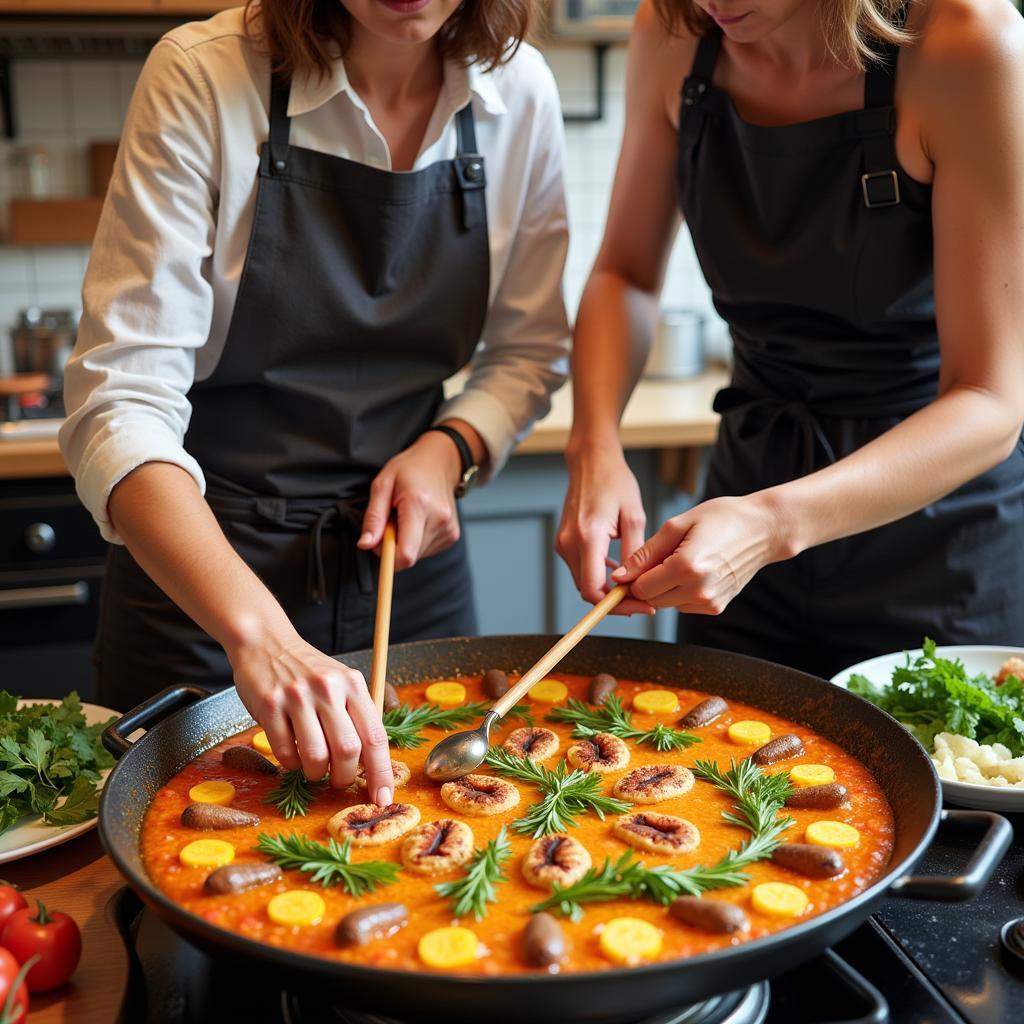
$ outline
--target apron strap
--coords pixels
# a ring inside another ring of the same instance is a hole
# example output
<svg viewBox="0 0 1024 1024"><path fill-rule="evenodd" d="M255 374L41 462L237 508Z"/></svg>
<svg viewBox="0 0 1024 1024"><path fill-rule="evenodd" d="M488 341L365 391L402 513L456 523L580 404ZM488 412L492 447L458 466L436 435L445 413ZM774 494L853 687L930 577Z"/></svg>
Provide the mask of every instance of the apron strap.
<svg viewBox="0 0 1024 1024"><path fill-rule="evenodd" d="M290 79L279 75L273 74L271 80L269 132L270 163L273 171L282 172L286 170L289 149L290 121L287 114L290 92Z"/></svg>
<svg viewBox="0 0 1024 1024"><path fill-rule="evenodd" d="M458 111L455 119L457 150L454 162L458 182L462 196L462 214L463 228L468 231L485 216L485 210L482 193L486 186L486 176L483 156L478 152L472 103L468 103Z"/></svg>
<svg viewBox="0 0 1024 1024"><path fill-rule="evenodd" d="M684 107L693 107L707 90L710 85L722 42L722 31L716 27L700 38L690 73L684 81L682 89L682 100Z"/></svg>

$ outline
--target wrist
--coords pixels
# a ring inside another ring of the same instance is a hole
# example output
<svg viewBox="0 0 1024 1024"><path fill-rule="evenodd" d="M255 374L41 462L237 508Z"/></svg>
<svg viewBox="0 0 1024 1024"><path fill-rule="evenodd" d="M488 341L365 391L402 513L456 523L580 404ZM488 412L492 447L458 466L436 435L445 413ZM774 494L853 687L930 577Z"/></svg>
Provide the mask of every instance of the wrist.
<svg viewBox="0 0 1024 1024"><path fill-rule="evenodd" d="M274 606L265 608L247 608L235 613L224 623L224 627L215 638L223 647L230 663L234 668L247 651L257 648L281 648L298 635L284 611L274 601Z"/></svg>
<svg viewBox="0 0 1024 1024"><path fill-rule="evenodd" d="M443 433L435 430L429 430L420 436L416 443L416 447L420 448L429 459L440 465L443 476L449 490L453 491L461 480L463 472L462 457L457 447L452 439Z"/></svg>
<svg viewBox="0 0 1024 1024"><path fill-rule="evenodd" d="M768 554L766 564L787 560L801 553L808 545L799 526L798 517L795 513L791 503L786 501L785 493L781 487L773 487L756 493L750 496L766 521L768 541Z"/></svg>
<svg viewBox="0 0 1024 1024"><path fill-rule="evenodd" d="M473 464L483 467L488 459L488 449L482 437L474 427L464 420L453 418L442 421L436 425L448 427L457 431L467 444L472 456Z"/></svg>
<svg viewBox="0 0 1024 1024"><path fill-rule="evenodd" d="M598 430L589 430L571 433L564 452L564 458L569 467L598 460L612 459L623 462L625 458L619 437L617 426Z"/></svg>

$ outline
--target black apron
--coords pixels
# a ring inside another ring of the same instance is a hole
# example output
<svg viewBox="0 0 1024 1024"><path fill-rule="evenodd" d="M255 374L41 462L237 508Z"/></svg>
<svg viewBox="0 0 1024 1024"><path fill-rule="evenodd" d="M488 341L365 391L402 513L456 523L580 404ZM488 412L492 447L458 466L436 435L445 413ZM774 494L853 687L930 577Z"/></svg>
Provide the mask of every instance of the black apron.
<svg viewBox="0 0 1024 1024"><path fill-rule="evenodd" d="M701 40L682 95L678 161L679 199L717 310L730 326L734 347L733 381L715 398L722 425L711 459L704 498L751 493L810 473L855 451L937 397L939 358L932 276L931 188L907 176L896 161L894 91L897 47L885 46L883 63L865 74L865 108L792 125L765 128L742 120L727 94L710 84L723 36L715 29ZM679 639L752 654L826 676L867 656L919 645L926 634L941 643L1023 643L1024 639L1024 447L1019 443L1007 461L904 520L806 551L792 560L767 566L718 617L681 615Z"/></svg>
<svg viewBox="0 0 1024 1024"><path fill-rule="evenodd" d="M288 82L274 78L271 89L269 140L261 146L252 234L222 357L211 376L190 389L192 414L184 445L207 475L207 499L233 547L276 596L301 636L324 652L341 652L371 645L376 596L376 557L355 548L370 482L387 460L417 439L431 424L443 397L442 382L468 362L480 338L488 303L490 265L483 158L477 153L471 105L456 114L457 156L416 171L397 174L289 144ZM96 652L100 701L124 709L173 681L195 681L211 687L231 684L231 668L222 650L152 583L123 546L111 547ZM396 576L392 616L394 642L475 633L476 621L464 541Z"/></svg>

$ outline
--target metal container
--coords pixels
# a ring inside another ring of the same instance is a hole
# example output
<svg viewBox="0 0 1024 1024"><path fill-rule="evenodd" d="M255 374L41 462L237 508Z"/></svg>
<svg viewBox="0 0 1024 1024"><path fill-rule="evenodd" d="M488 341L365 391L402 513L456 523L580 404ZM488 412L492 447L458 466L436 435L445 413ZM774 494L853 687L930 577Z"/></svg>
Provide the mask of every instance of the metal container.
<svg viewBox="0 0 1024 1024"><path fill-rule="evenodd" d="M108 727L102 741L120 760L104 786L99 815L100 838L116 866L143 900L186 939L217 956L239 958L255 970L274 971L311 989L331 994L349 1006L400 1019L424 1015L451 1024L566 1024L618 1024L760 981L815 956L859 926L887 895L946 900L968 900L983 887L1009 845L1013 830L1003 817L984 811L942 811L938 778L928 755L910 733L884 712L846 690L801 672L744 656L688 645L589 636L560 663L559 670L589 675L600 672L672 686L705 690L762 707L809 726L843 747L869 768L890 802L895 821L895 844L884 874L847 902L771 935L686 959L636 967L554 975L541 972L490 977L407 971L353 964L271 945L222 928L177 904L153 884L143 863L139 840L143 819L155 792L199 754L254 724L233 688L211 696L196 687L178 686L161 692ZM543 635L444 639L396 645L389 649L388 679L396 685L481 673L494 666L520 672L535 662L557 638ZM927 847L940 820L988 829L959 878L912 877L910 872ZM372 651L344 655L345 663L368 674ZM140 726L147 732L134 743L128 738Z"/></svg>
<svg viewBox="0 0 1024 1024"><path fill-rule="evenodd" d="M706 317L698 311L686 309L670 309L661 311L644 373L644 377L658 379L675 379L695 376L703 371L705 363L705 337Z"/></svg>
<svg viewBox="0 0 1024 1024"><path fill-rule="evenodd" d="M13 373L45 373L53 377L61 377L66 363L74 346L78 327L79 314L72 310L44 310L37 307L31 307L21 312L17 326L11 331Z"/></svg>

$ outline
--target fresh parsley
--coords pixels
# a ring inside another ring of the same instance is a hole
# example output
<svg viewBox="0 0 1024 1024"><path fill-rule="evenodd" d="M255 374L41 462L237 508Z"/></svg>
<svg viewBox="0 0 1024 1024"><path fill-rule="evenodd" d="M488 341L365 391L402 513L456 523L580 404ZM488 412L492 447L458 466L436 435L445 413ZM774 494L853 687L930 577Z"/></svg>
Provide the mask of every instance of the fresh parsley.
<svg viewBox="0 0 1024 1024"><path fill-rule="evenodd" d="M923 653L912 660L908 653L906 664L894 668L890 684L876 685L863 675L853 674L847 684L850 691L872 702L901 722L929 752L933 749L935 736L942 731L968 737L984 744L1002 743L1015 758L1024 754L1024 681L1012 675L998 687L985 673L969 677L961 660L938 657L934 640L926 638L923 644Z"/></svg>
<svg viewBox="0 0 1024 1024"><path fill-rule="evenodd" d="M96 815L99 800L97 785L102 770L112 767L114 758L102 747L100 736L108 721L87 726L77 693L71 692L59 705L31 704L18 708L18 698L5 691L0 691L0 833L28 814L40 814L48 825L68 825L88 820Z"/></svg>
<svg viewBox="0 0 1024 1024"><path fill-rule="evenodd" d="M453 916L458 917L467 916L471 911L478 922L486 916L488 903L497 902L496 885L508 880L503 865L512 853L504 824L496 838L488 842L485 847L476 849L466 868L465 875L460 879L435 885L434 889L442 898L451 899Z"/></svg>
<svg viewBox="0 0 1024 1024"><path fill-rule="evenodd" d="M578 769L568 772L566 762L561 760L554 770L512 754L499 746L488 751L485 762L496 771L508 777L534 785L540 790L543 799L529 808L524 816L513 821L512 825L517 831L531 834L535 838L561 832L576 826L576 816L592 810L603 821L606 813L619 814L627 812L631 806L628 802L604 795L602 788L602 777L597 773L588 773Z"/></svg>
<svg viewBox="0 0 1024 1024"><path fill-rule="evenodd" d="M377 887L392 884L397 880L400 865L390 862L380 861L350 862L351 841L347 837L341 845L331 837L326 845L300 834L270 836L262 832L257 838L257 851L266 855L284 870L296 870L310 874L310 880L326 887L342 885L350 895L358 897L374 891Z"/></svg>
<svg viewBox="0 0 1024 1024"><path fill-rule="evenodd" d="M614 695L610 695L602 706L592 707L577 699L570 699L565 707L556 708L547 717L548 721L574 724L573 735L578 738L589 738L600 732L609 733L625 740L631 739L640 744L652 746L659 752L685 749L702 741L699 736L658 723L650 731L634 727L631 714L625 711L620 700Z"/></svg>
<svg viewBox="0 0 1024 1024"><path fill-rule="evenodd" d="M779 818L778 813L791 791L787 773L768 775L749 762L732 762L728 772L721 772L714 763L698 761L693 774L735 797L733 808L721 816L730 823L746 829L752 834L735 850L731 850L715 864L678 870L664 864L648 868L629 851L613 862L607 857L600 868L592 867L577 883L564 887L555 885L549 898L531 907L531 911L553 910L575 921L582 917L584 903L605 901L620 898L647 899L665 906L680 895L698 896L709 890L743 885L750 879L743 869L752 863L768 858L779 844L781 833L794 823L789 816Z"/></svg>

